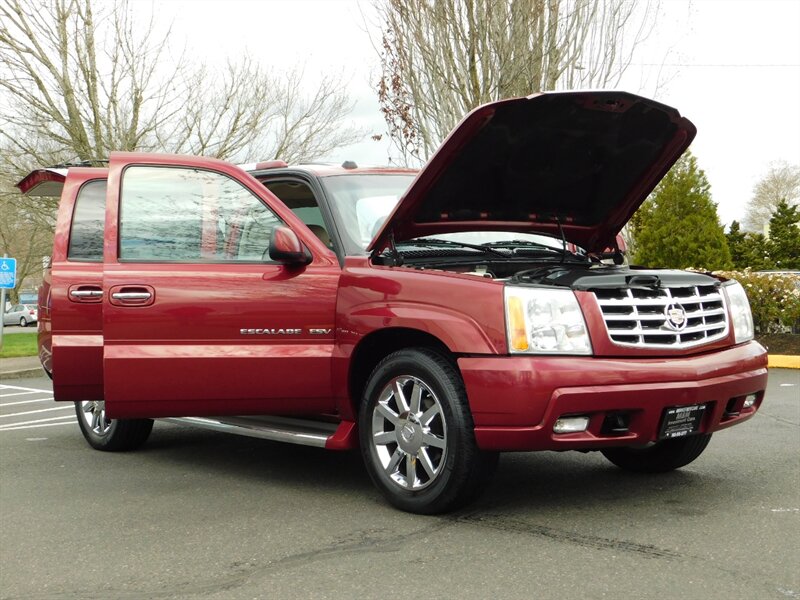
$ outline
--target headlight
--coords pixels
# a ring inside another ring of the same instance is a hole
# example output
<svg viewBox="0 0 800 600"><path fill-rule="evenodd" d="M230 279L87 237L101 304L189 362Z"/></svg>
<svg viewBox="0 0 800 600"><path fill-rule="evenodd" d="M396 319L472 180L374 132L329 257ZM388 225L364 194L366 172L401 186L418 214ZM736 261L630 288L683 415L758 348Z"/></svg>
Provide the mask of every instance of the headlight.
<svg viewBox="0 0 800 600"><path fill-rule="evenodd" d="M511 353L556 354L591 355L591 345L583 315L574 293L567 289L554 289L505 286L505 302L508 348Z"/></svg>
<svg viewBox="0 0 800 600"><path fill-rule="evenodd" d="M753 339L754 335L754 328L752 316L748 299L742 286L737 281L733 281L723 287L727 295L735 337L735 342L740 343Z"/></svg>

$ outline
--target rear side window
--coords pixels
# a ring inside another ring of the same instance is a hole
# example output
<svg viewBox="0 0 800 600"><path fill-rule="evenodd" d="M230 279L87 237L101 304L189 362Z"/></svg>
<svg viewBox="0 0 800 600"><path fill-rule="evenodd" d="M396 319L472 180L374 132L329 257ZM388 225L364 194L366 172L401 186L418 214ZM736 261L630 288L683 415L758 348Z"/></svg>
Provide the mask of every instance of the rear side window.
<svg viewBox="0 0 800 600"><path fill-rule="evenodd" d="M104 226L107 182L103 180L89 182L83 185L78 194L74 210L68 250L68 260L82 262L103 262Z"/></svg>
<svg viewBox="0 0 800 600"><path fill-rule="evenodd" d="M219 173L190 168L131 166L124 171L120 208L120 260L150 262L261 262L265 259L274 227L283 224L274 213L257 197L238 182Z"/></svg>

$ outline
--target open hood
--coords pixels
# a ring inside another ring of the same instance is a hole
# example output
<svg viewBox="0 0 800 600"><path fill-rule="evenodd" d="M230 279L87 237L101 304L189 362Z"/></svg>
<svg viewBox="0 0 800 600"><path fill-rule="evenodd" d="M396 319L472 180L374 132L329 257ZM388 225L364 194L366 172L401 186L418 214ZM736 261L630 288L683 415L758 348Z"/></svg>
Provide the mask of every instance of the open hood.
<svg viewBox="0 0 800 600"><path fill-rule="evenodd" d="M528 97L495 102L478 107L462 120L416 177L368 248L377 252L388 246L391 235L398 241L434 234L483 230L517 231L561 236L591 252L614 246L615 236L694 138L697 129L674 108L621 91L539 93Z"/></svg>
<svg viewBox="0 0 800 600"><path fill-rule="evenodd" d="M24 195L37 196L60 197L67 174L67 168L44 168L33 171L15 185Z"/></svg>

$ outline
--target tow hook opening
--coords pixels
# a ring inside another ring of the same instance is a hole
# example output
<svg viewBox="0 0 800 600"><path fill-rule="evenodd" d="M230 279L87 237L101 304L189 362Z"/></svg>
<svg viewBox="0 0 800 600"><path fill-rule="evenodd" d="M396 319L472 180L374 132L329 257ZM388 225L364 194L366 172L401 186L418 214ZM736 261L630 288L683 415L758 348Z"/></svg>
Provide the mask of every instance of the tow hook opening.
<svg viewBox="0 0 800 600"><path fill-rule="evenodd" d="M606 415L602 424L600 434L606 436L616 436L625 435L630 432L630 424L631 418L630 413L619 411L617 412L611 412Z"/></svg>
<svg viewBox="0 0 800 600"><path fill-rule="evenodd" d="M739 416L743 410L748 410L754 407L758 398L758 394L752 393L745 396L741 396L732 398L727 402L723 418L731 418Z"/></svg>

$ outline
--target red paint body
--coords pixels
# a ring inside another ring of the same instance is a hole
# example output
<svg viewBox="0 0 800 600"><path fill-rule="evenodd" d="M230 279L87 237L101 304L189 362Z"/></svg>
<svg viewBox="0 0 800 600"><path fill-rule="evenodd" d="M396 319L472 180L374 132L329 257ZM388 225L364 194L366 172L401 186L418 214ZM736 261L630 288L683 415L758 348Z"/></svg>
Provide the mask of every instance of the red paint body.
<svg viewBox="0 0 800 600"><path fill-rule="evenodd" d="M495 450L584 449L653 441L665 407L709 402L701 430L709 433L749 418L760 406L766 384L766 351L754 341L735 346L732 331L727 338L692 350L645 350L614 345L606 333L599 309L591 292L576 292L590 333L594 357L510 356L507 349L502 282L456 273L374 265L367 256L348 256L342 261L258 180L232 165L212 159L157 155L113 154L109 169L71 169L64 185L55 238L52 268L40 295L40 355L45 369L53 374L56 401L104 399L111 418L255 414L287 414L340 419L341 427L327 442L330 449L346 449L358 443L354 425L359 396L353 388L359 349L375 335L407 330L435 341L453 355L464 379L480 447ZM276 213L308 249L312 258L308 265L254 264L147 264L119 261L118 216L121 176L131 164L186 166L220 173L240 182ZM75 263L66 259L75 196L86 181L108 177L103 263ZM560 415L591 414L590 428L584 433L553 435L551 426ZM599 431L606 412L630 411L630 432L623 436L603 436ZM756 405L729 418L723 415L727 401L758 393ZM277 327L302 330L295 336L243 335L239 330ZM118 301L110 296L119 291L150 292L148 301ZM69 291L102 290L102 297L75 299Z"/></svg>

